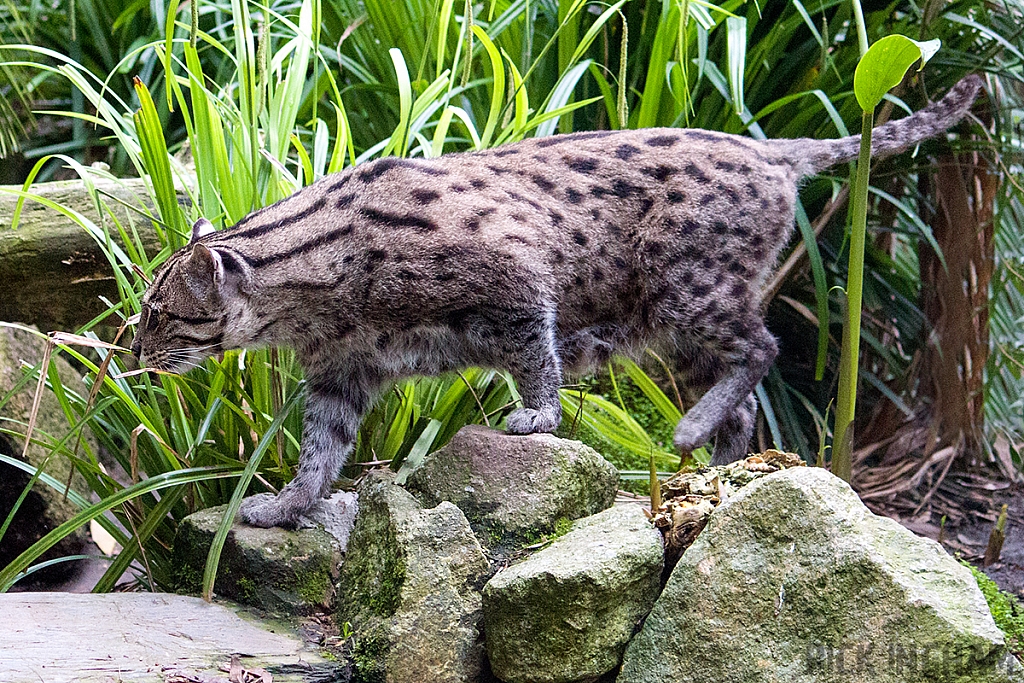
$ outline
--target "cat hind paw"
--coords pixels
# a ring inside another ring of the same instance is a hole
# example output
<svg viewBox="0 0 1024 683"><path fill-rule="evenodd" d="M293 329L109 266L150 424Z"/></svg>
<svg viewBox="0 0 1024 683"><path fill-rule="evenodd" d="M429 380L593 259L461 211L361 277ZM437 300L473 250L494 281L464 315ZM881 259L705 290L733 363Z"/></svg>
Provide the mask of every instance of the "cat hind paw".
<svg viewBox="0 0 1024 683"><path fill-rule="evenodd" d="M677 449L685 453L691 453L698 448L707 444L710 439L710 430L704 425L696 421L688 421L685 416L678 424L675 430L673 441Z"/></svg>

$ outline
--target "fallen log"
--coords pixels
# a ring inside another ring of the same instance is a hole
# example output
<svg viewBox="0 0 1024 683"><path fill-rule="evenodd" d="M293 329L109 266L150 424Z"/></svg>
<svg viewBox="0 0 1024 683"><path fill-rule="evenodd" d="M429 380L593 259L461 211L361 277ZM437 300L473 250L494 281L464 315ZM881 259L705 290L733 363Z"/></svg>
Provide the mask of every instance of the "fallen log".
<svg viewBox="0 0 1024 683"><path fill-rule="evenodd" d="M69 217L37 201L26 200L17 229L10 229L21 186L0 186L0 320L32 324L44 330L71 330L91 320L107 308L101 297L117 302L118 294L113 269L93 235ZM141 179L129 179L118 181L96 180L95 184L109 209L128 230L134 225L149 255L154 255L161 247L153 224L144 216L149 196ZM82 214L100 228L106 227L115 243L122 244L110 215L101 217L83 183L78 180L37 184L29 192Z"/></svg>

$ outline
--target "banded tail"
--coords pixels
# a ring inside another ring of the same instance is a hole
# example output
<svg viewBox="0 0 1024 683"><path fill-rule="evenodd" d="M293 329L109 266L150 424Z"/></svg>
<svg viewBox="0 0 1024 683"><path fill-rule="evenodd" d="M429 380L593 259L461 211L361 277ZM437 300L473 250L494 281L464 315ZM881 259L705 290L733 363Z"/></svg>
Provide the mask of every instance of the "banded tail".
<svg viewBox="0 0 1024 683"><path fill-rule="evenodd" d="M971 74L959 81L942 99L907 117L887 123L874 129L872 133L872 157L887 156L904 150L926 139L942 133L965 117L982 87L982 79L977 75ZM810 139L779 139L770 141L773 150L792 159L800 175L812 175L839 163L855 159L859 155L860 134L842 138L820 140Z"/></svg>

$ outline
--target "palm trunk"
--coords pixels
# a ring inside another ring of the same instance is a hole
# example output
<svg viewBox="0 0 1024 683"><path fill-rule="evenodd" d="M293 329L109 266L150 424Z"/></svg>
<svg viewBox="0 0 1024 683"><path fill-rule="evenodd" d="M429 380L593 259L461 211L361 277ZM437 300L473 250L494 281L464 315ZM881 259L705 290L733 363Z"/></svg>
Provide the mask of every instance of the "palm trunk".
<svg viewBox="0 0 1024 683"><path fill-rule="evenodd" d="M923 241L920 251L921 306L931 330L924 351L921 392L932 400L932 414L938 441L932 449L964 443L957 466L963 468L972 464L980 451L984 413L983 377L989 351L988 316L988 295L994 260L993 208L999 181L976 153L942 156L931 184L931 205L937 209L930 221L935 238L945 258L945 268L937 254Z"/></svg>

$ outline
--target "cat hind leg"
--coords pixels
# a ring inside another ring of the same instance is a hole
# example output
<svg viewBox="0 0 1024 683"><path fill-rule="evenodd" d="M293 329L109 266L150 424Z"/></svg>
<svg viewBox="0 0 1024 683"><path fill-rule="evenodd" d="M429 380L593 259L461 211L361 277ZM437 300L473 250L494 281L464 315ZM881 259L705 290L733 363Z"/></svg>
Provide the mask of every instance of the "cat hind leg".
<svg viewBox="0 0 1024 683"><path fill-rule="evenodd" d="M750 441L753 434L755 424L757 405L754 395L750 394L721 425L716 433L713 453L710 465L725 465L744 458L748 454Z"/></svg>
<svg viewBox="0 0 1024 683"><path fill-rule="evenodd" d="M748 402L755 387L767 373L778 352L776 341L764 326L760 319L750 323L747 335L720 339L717 345L726 349L722 354L725 371L719 381L706 392L692 409L687 412L677 425L674 435L674 443L679 450L689 452L705 444L728 422L734 419L742 404ZM736 433L736 424L729 425L722 455L715 449L715 465L726 461L726 456L738 460L737 452L747 446L739 442L743 439ZM754 424L751 416L749 428Z"/></svg>

